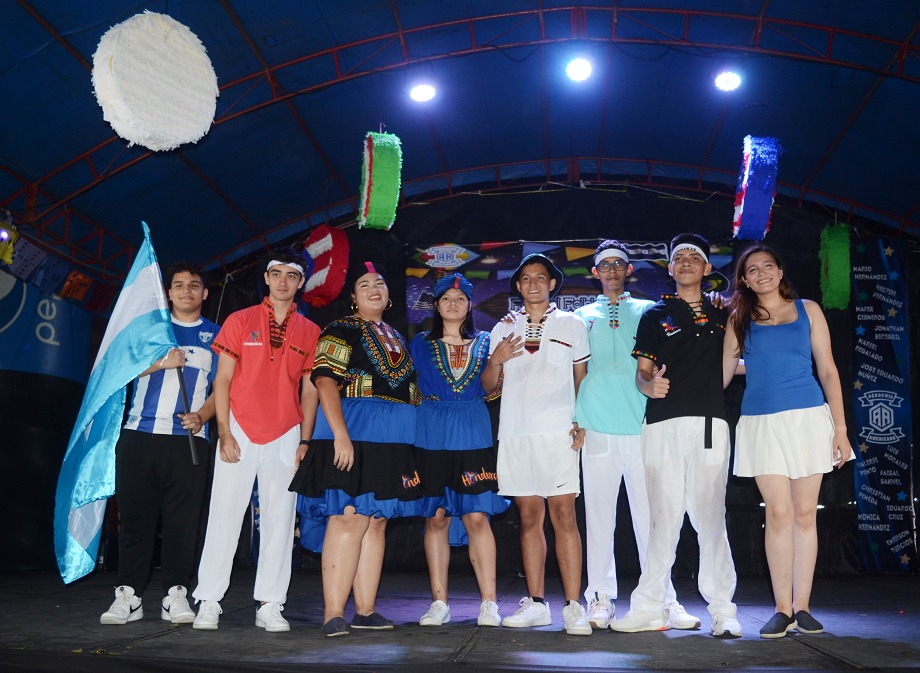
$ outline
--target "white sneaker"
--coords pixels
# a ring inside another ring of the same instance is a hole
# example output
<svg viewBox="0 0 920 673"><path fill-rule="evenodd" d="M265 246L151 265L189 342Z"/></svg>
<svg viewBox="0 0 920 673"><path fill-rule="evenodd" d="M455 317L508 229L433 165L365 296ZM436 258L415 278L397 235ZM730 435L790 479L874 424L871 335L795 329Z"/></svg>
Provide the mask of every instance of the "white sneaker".
<svg viewBox="0 0 920 673"><path fill-rule="evenodd" d="M290 631L290 624L282 617L281 612L285 608L280 603L269 602L262 605L257 611L255 621L256 626L264 629L268 632L285 632Z"/></svg>
<svg viewBox="0 0 920 673"><path fill-rule="evenodd" d="M218 601L208 601L206 600L201 602L198 613L193 622L193 629L202 630L218 630L219 616L223 613Z"/></svg>
<svg viewBox="0 0 920 673"><path fill-rule="evenodd" d="M489 599L487 599L481 602L479 616L477 622L478 626L484 626L497 627L501 625L502 621L497 604Z"/></svg>
<svg viewBox="0 0 920 673"><path fill-rule="evenodd" d="M437 600L432 602L427 612L420 618L419 622L420 626L439 626L451 622L451 615L449 606L443 601Z"/></svg>
<svg viewBox="0 0 920 673"><path fill-rule="evenodd" d="M713 619L711 629L712 635L719 638L742 637L742 627L734 615L717 614Z"/></svg>
<svg viewBox="0 0 920 673"><path fill-rule="evenodd" d="M675 601L665 606L665 613L668 619L669 624L672 628L680 630L687 630L699 628L701 624L700 618L687 613L682 605Z"/></svg>
<svg viewBox="0 0 920 673"><path fill-rule="evenodd" d="M143 618L142 598L136 596L133 588L129 586L123 585L115 588L115 599L109 609L100 616L100 623L104 625L121 625Z"/></svg>
<svg viewBox="0 0 920 673"><path fill-rule="evenodd" d="M606 630L615 613L615 609L613 605L609 600L606 594L600 593L595 593L595 599L590 601L587 612L587 619L593 629Z"/></svg>
<svg viewBox="0 0 920 673"><path fill-rule="evenodd" d="M552 621L550 611L549 604L545 602L535 602L529 597L524 597L519 601L520 607L513 615L506 617L502 620L502 626L513 628L518 628L550 625Z"/></svg>
<svg viewBox="0 0 920 673"><path fill-rule="evenodd" d="M629 633L648 631L662 631L670 629L664 612L648 611L638 611L630 610L625 616L610 623L610 627L613 631Z"/></svg>
<svg viewBox="0 0 920 673"><path fill-rule="evenodd" d="M187 599L187 590L184 586L176 585L169 589L168 595L162 599L161 615L161 619L176 624L182 624L193 623L196 617L195 613L191 608Z"/></svg>
<svg viewBox="0 0 920 673"><path fill-rule="evenodd" d="M563 615L564 629L568 635L577 635L584 636L592 634L592 627L587 618L586 612L581 604L577 601L571 601L569 604L564 606L562 611Z"/></svg>

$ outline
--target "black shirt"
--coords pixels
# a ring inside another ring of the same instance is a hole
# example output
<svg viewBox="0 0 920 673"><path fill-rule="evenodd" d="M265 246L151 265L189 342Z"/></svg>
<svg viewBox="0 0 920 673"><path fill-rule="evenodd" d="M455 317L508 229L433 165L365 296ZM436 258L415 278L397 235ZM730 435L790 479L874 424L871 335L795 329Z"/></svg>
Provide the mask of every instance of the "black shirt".
<svg viewBox="0 0 920 673"><path fill-rule="evenodd" d="M631 354L635 357L642 356L654 361L658 367L667 366L664 376L670 383L669 392L663 399L647 399L646 422L650 424L680 417L709 417L727 420L722 374L722 348L728 311L714 307L704 296L701 316L697 317L688 303L676 295L665 294L662 299L647 310L640 320L637 331L635 348Z"/></svg>

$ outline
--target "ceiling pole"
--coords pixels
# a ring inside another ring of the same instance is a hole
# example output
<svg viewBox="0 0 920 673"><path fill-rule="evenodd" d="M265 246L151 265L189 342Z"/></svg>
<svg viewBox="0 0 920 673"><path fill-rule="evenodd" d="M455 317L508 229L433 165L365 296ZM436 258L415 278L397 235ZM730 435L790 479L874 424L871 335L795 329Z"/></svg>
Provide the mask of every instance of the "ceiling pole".
<svg viewBox="0 0 920 673"><path fill-rule="evenodd" d="M88 71L92 71L92 65L68 40L61 35L47 19L31 6L27 0L19 0L19 4L46 30L53 36L55 40L59 43Z"/></svg>
<svg viewBox="0 0 920 673"><path fill-rule="evenodd" d="M805 194L808 190L809 186L818 174L870 100L884 79L880 75L866 93L826 150L802 185L797 205L801 206ZM885 70L890 70L900 59L904 47L912 42L920 27L920 21L918 21L887 64Z"/></svg>

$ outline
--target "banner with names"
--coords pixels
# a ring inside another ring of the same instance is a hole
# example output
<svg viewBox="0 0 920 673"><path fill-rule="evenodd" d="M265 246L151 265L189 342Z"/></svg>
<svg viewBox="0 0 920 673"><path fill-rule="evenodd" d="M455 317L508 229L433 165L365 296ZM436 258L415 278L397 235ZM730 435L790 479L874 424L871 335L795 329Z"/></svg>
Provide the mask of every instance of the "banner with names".
<svg viewBox="0 0 920 673"><path fill-rule="evenodd" d="M869 239L856 244L851 252L852 278L855 301L855 322L852 393L855 427L852 432L857 465L854 471L860 553L864 569L914 571L918 570L915 511L913 505L912 462L913 446L910 390L908 280L904 263L906 253L897 240Z"/></svg>

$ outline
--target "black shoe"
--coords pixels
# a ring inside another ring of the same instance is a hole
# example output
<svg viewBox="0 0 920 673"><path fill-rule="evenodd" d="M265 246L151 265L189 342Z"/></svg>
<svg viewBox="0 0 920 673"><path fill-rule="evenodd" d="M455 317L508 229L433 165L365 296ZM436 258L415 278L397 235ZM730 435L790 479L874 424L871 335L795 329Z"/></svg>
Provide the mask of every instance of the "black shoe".
<svg viewBox="0 0 920 673"><path fill-rule="evenodd" d="M351 627L357 629L384 630L393 629L394 625L393 621L386 618L376 612L374 612L369 615L360 615L356 613L351 623Z"/></svg>
<svg viewBox="0 0 920 673"><path fill-rule="evenodd" d="M802 610L795 613L795 621L797 624L796 628L799 633L806 634L819 634L823 632L823 625L819 622L806 611Z"/></svg>
<svg viewBox="0 0 920 673"><path fill-rule="evenodd" d="M759 631L761 638L766 638L771 639L784 637L790 629L796 629L796 619L788 616L780 612L776 612L770 619Z"/></svg>
<svg viewBox="0 0 920 673"><path fill-rule="evenodd" d="M343 617L335 617L324 623L322 627L323 634L328 637L333 637L347 635L349 634L348 627Z"/></svg>

